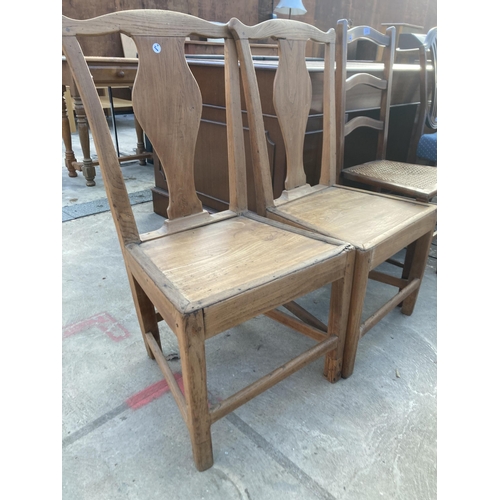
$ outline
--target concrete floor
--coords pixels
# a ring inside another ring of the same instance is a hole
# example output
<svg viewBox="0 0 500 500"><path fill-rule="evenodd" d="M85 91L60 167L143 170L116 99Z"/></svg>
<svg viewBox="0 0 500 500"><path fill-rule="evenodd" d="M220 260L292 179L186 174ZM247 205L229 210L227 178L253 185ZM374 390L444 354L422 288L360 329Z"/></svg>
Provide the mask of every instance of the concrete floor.
<svg viewBox="0 0 500 500"><path fill-rule="evenodd" d="M368 500L380 498L414 500L436 499L437 495L436 419L437 379L436 244L432 250L414 314L408 318L395 309L360 341L354 375L331 386L322 376L322 360L316 361L216 423L212 428L214 467L200 474L194 466L188 432L157 365L146 356L116 235L99 174L94 187L86 187L84 177L69 178L62 160L63 396L62 434L63 496L65 500L235 499L272 500L309 499ZM208 387L213 400L224 398L310 346L313 341L261 316L207 341ZM153 213L149 189L154 185L152 165L140 166L135 161L121 165L141 232L159 227L163 218ZM119 118L120 152L133 154L135 135L131 116ZM328 289L320 289L304 299L308 306L324 318L328 301ZM364 310L366 316L387 293L386 286L371 282ZM175 358L177 347L174 335L162 325L163 352ZM81 159L77 134L73 135L76 158ZM180 373L180 362L172 361L174 372Z"/></svg>

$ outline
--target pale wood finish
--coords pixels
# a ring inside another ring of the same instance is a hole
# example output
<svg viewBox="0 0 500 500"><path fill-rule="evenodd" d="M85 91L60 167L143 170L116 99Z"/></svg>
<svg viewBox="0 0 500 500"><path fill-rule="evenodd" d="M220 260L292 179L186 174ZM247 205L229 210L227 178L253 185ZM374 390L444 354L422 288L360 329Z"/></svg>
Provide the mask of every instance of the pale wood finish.
<svg viewBox="0 0 500 500"><path fill-rule="evenodd" d="M351 243L355 246L356 252L351 300L348 315L348 327L344 346L338 347L338 352L343 351L342 377L347 377L352 374L359 338L403 301L402 312L408 315L412 313L424 271L436 218L436 206L416 201L335 184L336 155L342 156L342 150L336 149L336 137L344 133L342 124L325 124L322 147L324 151L321 176L322 184L311 186L304 184L285 191L277 200L272 199L271 179L268 158L263 147L265 131L263 125L261 99L254 66L250 59L249 41L261 37L277 37L280 47L287 47L290 39L292 45L312 39L324 44L323 50L329 60L335 49L335 37L332 30L321 34L315 29L298 21L282 20L264 22L255 27L247 27L235 18L228 23L237 45L249 124L256 193L256 199L260 200L257 210L260 214L277 221ZM274 84L274 102L280 102L280 113L286 117L293 116L296 109L299 117L310 104L309 89L303 78L295 78L290 74L286 86L276 77ZM361 320L365 296L369 278L395 286L399 290L392 298L362 324ZM381 273L376 267L407 246L419 248L408 256L409 270L406 277L394 278ZM301 74L307 62L299 51L281 50L279 65L286 69L293 68L294 73ZM296 153L293 147L287 147L287 174L289 179L303 179L302 152ZM288 143L301 143L304 132L302 125L291 120L287 122ZM335 110L335 83L332 79L330 84L324 86L323 97L331 115ZM315 336L322 330L321 325L315 324ZM345 68L340 65L335 70L345 75ZM380 34L377 39L386 42L387 36ZM338 148L342 148L344 143L340 140ZM293 56L294 61L283 61ZM295 153L299 158L290 159Z"/></svg>
<svg viewBox="0 0 500 500"><path fill-rule="evenodd" d="M227 26L219 26L191 16L174 12L141 10L119 12L84 21L63 18L63 49L83 103L95 141L107 194L121 247L147 354L157 361L189 430L195 465L200 471L212 467L213 461L210 427L212 423L321 356L325 355L324 376L332 383L340 378L354 266L354 248L347 243L263 218L247 210L245 161L237 52ZM140 62L132 96L135 113L163 165L170 192L169 218L160 229L143 235L139 234L114 148L88 64L82 53L77 37L118 33L131 37L136 44ZM201 94L184 56L185 38L192 35L225 39L225 91L230 191L230 210L212 215L203 210L193 185L193 154L201 113ZM205 340L260 314L267 314L277 321L316 340L316 345L214 407L209 407L205 355ZM326 326L292 301L324 285L332 285L332 297ZM184 393L178 387L173 373L162 353L158 323L164 319L178 340L181 361ZM272 311L282 306L296 316Z"/></svg>
<svg viewBox="0 0 500 500"><path fill-rule="evenodd" d="M393 75L393 69L396 40L396 28L392 26L388 27L385 35L368 26L357 26L348 30L348 21L343 19L337 22L336 70L336 82L337 92L336 96L337 118L339 125L339 133L337 137L337 183L353 183L371 190L388 192L428 202L437 195L437 169L431 166L390 161L386 158ZM374 161L344 168L344 152L345 137L360 127L368 127L378 131L377 147L373 157ZM365 73L347 77L347 57L349 44L357 42L359 40L368 40L377 46L379 57L385 69L380 77ZM346 105L348 93L367 86L380 90L380 112L378 120L368 117L358 116L346 122ZM424 50L421 73L420 96L420 111L425 110L427 101L427 67ZM423 118L418 114L416 129L423 129Z"/></svg>

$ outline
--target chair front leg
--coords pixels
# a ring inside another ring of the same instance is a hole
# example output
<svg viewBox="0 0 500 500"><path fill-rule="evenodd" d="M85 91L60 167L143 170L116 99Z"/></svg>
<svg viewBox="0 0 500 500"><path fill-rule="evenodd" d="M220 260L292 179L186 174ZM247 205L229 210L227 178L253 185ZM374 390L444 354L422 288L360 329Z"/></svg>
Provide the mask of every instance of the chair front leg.
<svg viewBox="0 0 500 500"><path fill-rule="evenodd" d="M345 274L343 278L332 283L331 290L328 324L328 336L335 335L338 337L337 347L325 355L324 375L329 382L333 383L339 380L342 374L344 351L348 319L352 288L352 284L355 255L355 251L351 251L346 255L347 261Z"/></svg>
<svg viewBox="0 0 500 500"><path fill-rule="evenodd" d="M183 381L187 410L187 424L192 444L193 456L197 470L202 471L209 469L213 464L213 457L211 435L211 418L209 412L205 350L205 334L202 310L183 317L183 323L179 328L178 334Z"/></svg>
<svg viewBox="0 0 500 500"><path fill-rule="evenodd" d="M366 252L356 249L351 298L350 302L346 335L343 359L342 378L348 378L353 372L356 353L360 337L360 328L364 302L368 284L368 279L372 255L371 251Z"/></svg>
<svg viewBox="0 0 500 500"><path fill-rule="evenodd" d="M411 265L408 275L408 280L418 279L422 280L424 275L430 248L434 234L434 229L421 237L414 243L414 247ZM411 315L414 309L420 288L420 284L418 288L403 301L401 312L406 315Z"/></svg>

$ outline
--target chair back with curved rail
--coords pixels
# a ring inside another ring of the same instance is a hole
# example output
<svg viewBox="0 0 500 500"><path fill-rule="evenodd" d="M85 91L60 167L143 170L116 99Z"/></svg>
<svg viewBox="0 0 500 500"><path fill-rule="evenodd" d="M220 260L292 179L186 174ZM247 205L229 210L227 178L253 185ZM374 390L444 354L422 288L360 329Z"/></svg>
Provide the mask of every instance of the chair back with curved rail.
<svg viewBox="0 0 500 500"><path fill-rule="evenodd" d="M119 11L81 22L63 17L63 49L85 107L99 157L102 175L119 239L140 326L148 355L157 361L189 430L195 464L200 471L213 465L210 425L320 356L325 356L324 374L331 383L340 378L351 286L354 253L351 245L333 238L313 234L265 219L247 211L246 174L238 63L235 45L227 26L215 24L186 14L163 10ZM89 69L76 37L110 34L118 32L131 36L137 48L139 63L132 95L134 111L160 160L167 180L169 195L168 218L158 230L143 234L139 233L110 134ZM206 340L261 313L316 340L312 347L234 394L210 406L208 400L205 349ZM210 215L197 197L194 175L194 156L202 110L202 95L185 56L185 38L192 35L224 39L225 93L230 204L228 210ZM158 322L164 320L177 339L182 369L182 391L162 352ZM332 298L325 325L294 300L326 285L332 286ZM293 314L276 309L282 306Z"/></svg>

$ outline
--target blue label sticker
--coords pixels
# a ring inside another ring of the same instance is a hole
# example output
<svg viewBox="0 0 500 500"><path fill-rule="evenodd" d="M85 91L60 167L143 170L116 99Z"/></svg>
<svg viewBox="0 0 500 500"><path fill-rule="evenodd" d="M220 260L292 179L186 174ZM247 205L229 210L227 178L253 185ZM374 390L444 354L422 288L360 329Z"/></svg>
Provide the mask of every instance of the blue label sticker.
<svg viewBox="0 0 500 500"><path fill-rule="evenodd" d="M152 46L153 51L156 53L160 53L161 51L161 45L158 43L154 43Z"/></svg>
<svg viewBox="0 0 500 500"><path fill-rule="evenodd" d="M364 27L363 34L365 35L369 35L371 30L370 29L369 27Z"/></svg>

